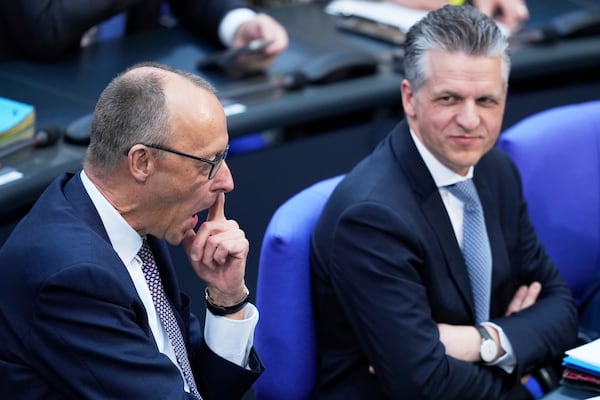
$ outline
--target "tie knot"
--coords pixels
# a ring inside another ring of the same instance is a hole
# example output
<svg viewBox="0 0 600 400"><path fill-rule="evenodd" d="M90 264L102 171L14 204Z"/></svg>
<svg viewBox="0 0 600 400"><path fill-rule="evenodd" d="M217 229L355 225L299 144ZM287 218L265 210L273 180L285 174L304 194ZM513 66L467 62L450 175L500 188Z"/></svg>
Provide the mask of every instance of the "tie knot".
<svg viewBox="0 0 600 400"><path fill-rule="evenodd" d="M151 249L146 239L144 237L143 243L139 251L138 250L138 255L142 262L142 271L147 279L157 280L159 277L158 269Z"/></svg>
<svg viewBox="0 0 600 400"><path fill-rule="evenodd" d="M471 178L467 180L462 181L452 185L446 186L447 190L462 201L468 206L479 206L479 198L476 189Z"/></svg>
<svg viewBox="0 0 600 400"><path fill-rule="evenodd" d="M146 239L144 237L142 245L139 251L138 250L138 255L144 264L145 263L151 262L149 261L153 259L153 256L150 248Z"/></svg>

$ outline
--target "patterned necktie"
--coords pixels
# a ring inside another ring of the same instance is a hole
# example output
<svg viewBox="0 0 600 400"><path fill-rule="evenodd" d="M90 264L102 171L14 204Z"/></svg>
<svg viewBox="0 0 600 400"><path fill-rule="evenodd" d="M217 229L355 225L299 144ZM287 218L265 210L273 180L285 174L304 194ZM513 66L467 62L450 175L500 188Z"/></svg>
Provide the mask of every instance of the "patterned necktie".
<svg viewBox="0 0 600 400"><path fill-rule="evenodd" d="M142 270L150 291L153 302L162 323L167 333L169 339L173 347L175 355L188 385L192 393L200 399L202 399L197 389L194 378L192 373L182 335L174 315L170 304L166 296L153 254L145 238L143 244L138 254L142 262Z"/></svg>
<svg viewBox="0 0 600 400"><path fill-rule="evenodd" d="M475 306L475 315L477 323L489 320L489 310L491 286L491 278L492 262L491 251L484 218L481 203L472 179L471 179L446 187L450 192L464 203L463 224L463 237L462 250L469 273Z"/></svg>

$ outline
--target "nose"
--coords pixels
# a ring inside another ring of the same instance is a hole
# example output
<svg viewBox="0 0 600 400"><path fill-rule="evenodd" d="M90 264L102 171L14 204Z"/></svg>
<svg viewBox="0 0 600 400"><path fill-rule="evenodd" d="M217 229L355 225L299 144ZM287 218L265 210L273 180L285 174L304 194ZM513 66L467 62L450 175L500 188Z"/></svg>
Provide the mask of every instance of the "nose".
<svg viewBox="0 0 600 400"><path fill-rule="evenodd" d="M456 118L458 124L464 129L468 131L475 129L480 123L480 118L478 112L477 106L474 102L468 101L462 104Z"/></svg>
<svg viewBox="0 0 600 400"><path fill-rule="evenodd" d="M221 165L215 176L213 185L219 186L215 190L220 190L226 193L231 192L234 188L234 183L232 175L228 165L226 161L224 160Z"/></svg>

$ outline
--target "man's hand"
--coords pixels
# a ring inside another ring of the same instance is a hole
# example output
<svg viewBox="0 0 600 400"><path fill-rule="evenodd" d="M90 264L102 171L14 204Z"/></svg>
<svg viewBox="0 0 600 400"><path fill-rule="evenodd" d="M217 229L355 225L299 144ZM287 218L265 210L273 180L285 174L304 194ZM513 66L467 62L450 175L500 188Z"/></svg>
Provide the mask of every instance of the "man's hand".
<svg viewBox="0 0 600 400"><path fill-rule="evenodd" d="M198 276L205 281L211 297L215 304L223 306L230 306L239 303L246 295L245 283L244 279L246 261L249 250L249 243L244 233L239 227L236 221L226 219L224 213L225 194L220 192L215 202L209 209L206 221L200 227L197 233L190 229L182 243L192 265Z"/></svg>
<svg viewBox="0 0 600 400"><path fill-rule="evenodd" d="M536 303L538 297L541 292L542 287L539 282L533 282L530 286L523 285L518 289L510 303L505 313L505 316L510 316L513 312L518 312Z"/></svg>
<svg viewBox="0 0 600 400"><path fill-rule="evenodd" d="M475 326L461 325L453 325L442 323L437 323L440 339L445 348L446 355L463 361L472 362L481 362L479 353L481 344L481 337ZM508 316L515 312L521 311L535 303L541 291L541 284L538 282L533 282L530 286L524 285L519 288L513 297L504 315ZM498 346L499 351L498 358L506 353L500 344L499 333L493 326L487 325L486 328ZM369 365L369 372L375 374L373 367ZM523 378L524 382L528 377Z"/></svg>
<svg viewBox="0 0 600 400"><path fill-rule="evenodd" d="M481 11L505 26L510 31L508 32L513 33L519 29L525 21L529 20L529 12L524 0L474 0L474 5Z"/></svg>
<svg viewBox="0 0 600 400"><path fill-rule="evenodd" d="M253 18L240 25L234 34L233 47L241 47L246 45L252 41L258 39L267 39L272 41L262 52L239 56L236 60L236 66L248 72L259 72L267 69L274 62L278 55L284 51L288 46L288 37L285 28L267 14L259 13Z"/></svg>
<svg viewBox="0 0 600 400"><path fill-rule="evenodd" d="M481 337L474 326L453 325L438 323L438 328L440 337L440 341L444 344L446 350L446 354L453 357L464 361L475 362L480 361L479 351L481 343ZM524 285L517 290L506 311L504 316L508 316L515 312L521 311L535 303L541 291L541 284L538 282L533 282L530 286ZM492 326L485 326L498 347L499 351L498 358L505 353L500 344L499 335L498 331Z"/></svg>

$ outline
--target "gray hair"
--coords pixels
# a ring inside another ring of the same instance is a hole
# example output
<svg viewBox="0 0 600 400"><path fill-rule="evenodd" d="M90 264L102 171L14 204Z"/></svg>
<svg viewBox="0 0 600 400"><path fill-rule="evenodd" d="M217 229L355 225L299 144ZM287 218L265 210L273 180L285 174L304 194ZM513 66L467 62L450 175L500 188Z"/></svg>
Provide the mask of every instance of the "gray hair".
<svg viewBox="0 0 600 400"><path fill-rule="evenodd" d="M147 62L134 65L113 79L102 92L96 105L92 121L90 142L84 162L95 169L97 173L112 174L116 171L124 154L134 145L139 143L163 144L172 133L169 126L169 116L165 98L163 83L165 72L175 73L187 79L195 85L211 93L215 93L215 89L205 80L196 75L156 63Z"/></svg>
<svg viewBox="0 0 600 400"><path fill-rule="evenodd" d="M418 91L428 77L429 69L428 52L434 50L446 52L460 52L470 56L501 56L503 80L507 84L510 67L510 58L508 50L508 41L493 20L470 5L457 6L447 5L432 11L409 29L407 33L404 52L404 71L405 77L410 83L413 91Z"/></svg>

